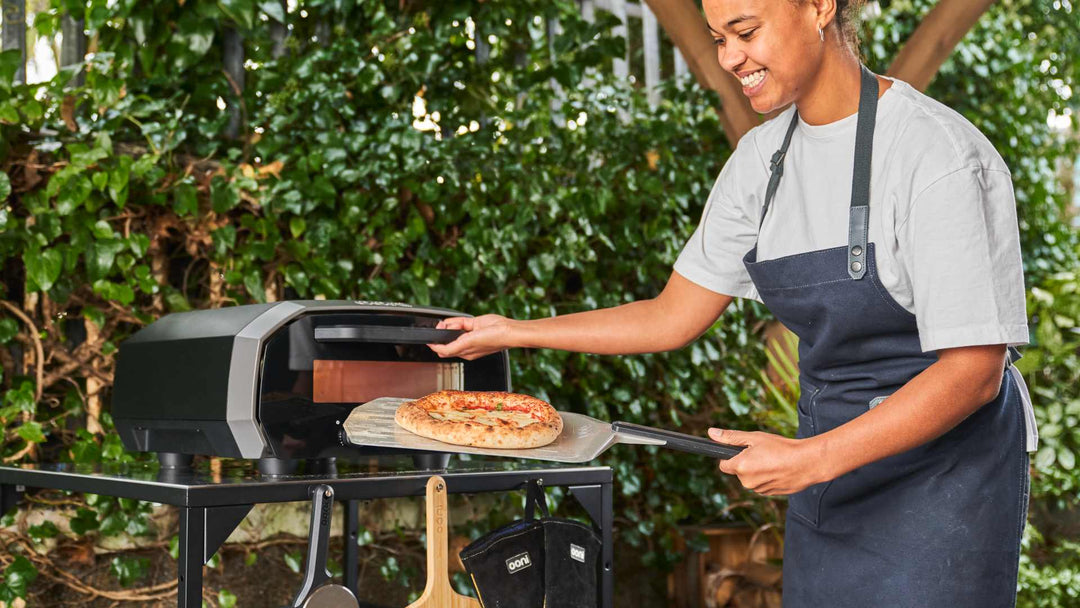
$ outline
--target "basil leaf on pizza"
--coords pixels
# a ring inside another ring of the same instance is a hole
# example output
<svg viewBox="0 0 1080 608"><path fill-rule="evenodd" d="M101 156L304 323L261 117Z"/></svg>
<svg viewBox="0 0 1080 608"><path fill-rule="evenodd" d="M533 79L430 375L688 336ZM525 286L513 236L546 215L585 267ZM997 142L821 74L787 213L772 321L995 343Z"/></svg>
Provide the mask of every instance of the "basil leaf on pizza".
<svg viewBox="0 0 1080 608"><path fill-rule="evenodd" d="M545 401L526 395L503 392L483 392L444 390L401 404L395 414L395 421L403 428L415 434L454 445L506 449L524 449L544 446L555 440L562 431L563 423L557 411Z"/></svg>

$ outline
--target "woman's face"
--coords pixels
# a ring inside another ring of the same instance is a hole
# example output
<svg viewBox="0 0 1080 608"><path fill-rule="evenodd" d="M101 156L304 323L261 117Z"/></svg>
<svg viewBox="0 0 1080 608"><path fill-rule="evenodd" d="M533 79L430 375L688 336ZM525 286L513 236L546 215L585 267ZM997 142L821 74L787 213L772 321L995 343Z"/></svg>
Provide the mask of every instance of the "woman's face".
<svg viewBox="0 0 1080 608"><path fill-rule="evenodd" d="M815 2L794 2L790 0L703 0L703 6L710 29L716 41L720 65L741 80L743 94L747 96L754 111L767 113L796 101L816 70L824 50L817 28L820 17Z"/></svg>

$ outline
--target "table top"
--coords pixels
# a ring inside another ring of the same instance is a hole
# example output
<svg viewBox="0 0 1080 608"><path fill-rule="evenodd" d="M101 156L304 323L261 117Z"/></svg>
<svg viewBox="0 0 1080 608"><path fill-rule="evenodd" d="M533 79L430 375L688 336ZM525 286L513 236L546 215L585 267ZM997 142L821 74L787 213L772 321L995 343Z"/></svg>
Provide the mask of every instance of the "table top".
<svg viewBox="0 0 1080 608"><path fill-rule="evenodd" d="M284 475L267 475L259 473L253 461L221 459L220 466L212 469L208 460L199 457L189 469L167 469L152 461L90 465L52 463L0 466L0 484L86 492L189 507L216 506L309 500L311 488L321 484L333 486L336 500L348 500L424 495L426 482L433 474L443 476L451 493L506 491L522 488L527 481L539 478L548 486L593 485L612 482L612 471L608 466L565 466L557 463L474 457L455 455L445 469L418 470L411 457L382 455L354 461L337 461L329 471L324 467L317 472L306 472L302 462L296 473Z"/></svg>

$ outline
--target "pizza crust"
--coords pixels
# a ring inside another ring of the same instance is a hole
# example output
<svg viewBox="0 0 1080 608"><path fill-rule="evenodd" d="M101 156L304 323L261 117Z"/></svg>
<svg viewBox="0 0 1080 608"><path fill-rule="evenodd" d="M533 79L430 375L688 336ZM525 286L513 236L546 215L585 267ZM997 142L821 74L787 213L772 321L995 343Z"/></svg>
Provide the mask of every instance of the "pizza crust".
<svg viewBox="0 0 1080 608"><path fill-rule="evenodd" d="M395 413L395 421L404 429L421 436L456 445L504 449L524 449L544 446L555 440L562 431L563 423L557 411L548 403L532 396L502 392L478 392L445 390L402 404Z"/></svg>

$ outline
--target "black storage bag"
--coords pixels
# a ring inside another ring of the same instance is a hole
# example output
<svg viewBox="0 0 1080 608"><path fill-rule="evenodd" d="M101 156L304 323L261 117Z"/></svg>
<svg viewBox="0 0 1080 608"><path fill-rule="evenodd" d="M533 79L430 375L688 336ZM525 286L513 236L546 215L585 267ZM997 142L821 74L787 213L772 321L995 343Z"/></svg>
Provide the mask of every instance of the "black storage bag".
<svg viewBox="0 0 1080 608"><path fill-rule="evenodd" d="M477 591L481 603L484 608L543 608L545 589L544 528L542 522L534 518L535 497L531 486L528 494L525 519L513 522L497 529L478 539L463 549L459 555Z"/></svg>
<svg viewBox="0 0 1080 608"><path fill-rule="evenodd" d="M542 521L545 540L545 552L546 608L597 608L598 569L601 546L600 537L591 526L569 519L545 517Z"/></svg>
<svg viewBox="0 0 1080 608"><path fill-rule="evenodd" d="M590 526L574 520L550 517L541 484L537 483L528 484L525 519L504 526L475 541L460 552L460 556L472 579L483 608L595 608L597 604L598 571L601 541L596 531ZM537 506L543 517L539 520L534 519Z"/></svg>

